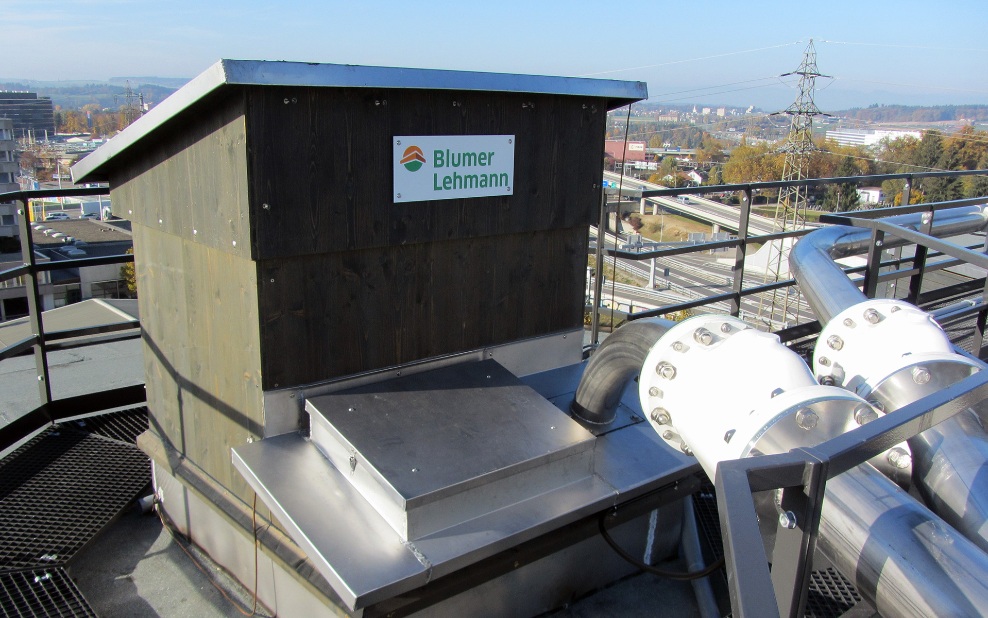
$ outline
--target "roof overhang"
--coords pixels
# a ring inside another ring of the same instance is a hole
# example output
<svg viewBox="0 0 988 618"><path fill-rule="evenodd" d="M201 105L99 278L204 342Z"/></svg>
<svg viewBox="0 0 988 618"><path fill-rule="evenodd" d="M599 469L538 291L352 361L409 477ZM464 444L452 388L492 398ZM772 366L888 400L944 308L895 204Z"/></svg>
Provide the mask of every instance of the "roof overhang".
<svg viewBox="0 0 988 618"><path fill-rule="evenodd" d="M107 180L107 163L215 91L231 86L325 87L332 88L393 88L547 94L605 98L608 111L647 98L645 82L427 69L380 67L276 61L220 60L166 99L101 147L71 167L74 183Z"/></svg>

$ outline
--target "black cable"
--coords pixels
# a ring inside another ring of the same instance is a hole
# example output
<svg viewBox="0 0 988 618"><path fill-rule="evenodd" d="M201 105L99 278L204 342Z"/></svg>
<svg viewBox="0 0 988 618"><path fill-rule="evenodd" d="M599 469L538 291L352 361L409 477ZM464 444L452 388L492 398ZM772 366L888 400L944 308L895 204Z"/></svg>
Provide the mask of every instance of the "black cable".
<svg viewBox="0 0 988 618"><path fill-rule="evenodd" d="M721 558L700 571L691 572L667 571L647 564L631 555L618 545L608 532L604 522L608 513L604 512L598 520L598 526L602 537L615 552L628 562L642 570L664 578L680 581L688 581L705 577L725 566L725 557Z"/></svg>

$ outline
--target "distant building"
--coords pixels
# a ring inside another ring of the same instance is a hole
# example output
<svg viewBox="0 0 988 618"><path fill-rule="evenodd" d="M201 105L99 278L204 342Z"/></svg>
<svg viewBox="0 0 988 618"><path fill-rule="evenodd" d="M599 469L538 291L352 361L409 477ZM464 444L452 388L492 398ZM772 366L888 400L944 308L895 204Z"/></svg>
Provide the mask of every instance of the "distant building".
<svg viewBox="0 0 988 618"><path fill-rule="evenodd" d="M826 133L826 139L845 146L849 145L872 146L878 144L882 139L887 138L894 140L903 137L913 137L919 140L922 134L918 131L883 130L839 129L835 130L828 130Z"/></svg>
<svg viewBox="0 0 988 618"><path fill-rule="evenodd" d="M866 204L879 204L884 202L884 195L881 187L860 187L857 191L861 203Z"/></svg>
<svg viewBox="0 0 988 618"><path fill-rule="evenodd" d="M118 225L85 219L43 222L41 229L32 229L37 263L54 262L83 257L103 257L124 254L133 245L128 221L118 220ZM130 296L125 280L121 276L120 263L100 266L70 267L39 273L39 288L44 311L92 298L124 298ZM0 322L25 316L28 312L26 289L23 277L0 282ZM23 265L21 253L0 254L0 270Z"/></svg>
<svg viewBox="0 0 988 618"><path fill-rule="evenodd" d="M646 143L637 141L628 142L625 150L625 142L621 140L605 140L605 153L614 158L616 164L622 164L626 161L630 162L639 161L644 161L646 157Z"/></svg>
<svg viewBox="0 0 988 618"><path fill-rule="evenodd" d="M54 107L51 99L47 97L39 97L37 93L0 91L0 117L13 120L14 134L17 138L32 137L37 140L43 140L46 135L51 137L55 135Z"/></svg>
<svg viewBox="0 0 988 618"><path fill-rule="evenodd" d="M660 114L657 118L658 122L679 122L679 113L674 111L669 112L664 114Z"/></svg>
<svg viewBox="0 0 988 618"><path fill-rule="evenodd" d="M716 114L719 117L725 117L726 115L726 108L722 107L718 108L717 107Z"/></svg>
<svg viewBox="0 0 988 618"><path fill-rule="evenodd" d="M708 107L704 107L703 109L702 107L702 115L707 116L705 115L710 115L712 110Z"/></svg>
<svg viewBox="0 0 988 618"><path fill-rule="evenodd" d="M19 170L18 157L16 151L16 143L14 139L13 120L0 118L0 194L19 190L18 178ZM0 202L0 237L17 235L16 208L16 202Z"/></svg>

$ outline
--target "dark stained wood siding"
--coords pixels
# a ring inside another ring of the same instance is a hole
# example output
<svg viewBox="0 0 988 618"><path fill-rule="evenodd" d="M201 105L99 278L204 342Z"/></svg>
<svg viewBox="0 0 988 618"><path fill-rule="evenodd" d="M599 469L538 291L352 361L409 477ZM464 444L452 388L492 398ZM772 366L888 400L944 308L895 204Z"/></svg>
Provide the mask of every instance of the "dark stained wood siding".
<svg viewBox="0 0 988 618"><path fill-rule="evenodd" d="M258 437L264 425L263 392L580 327L582 323L588 224L597 218L605 116L603 100L561 96L441 91L227 87L204 99L121 156L110 173L114 212L133 221L149 404L155 429L195 464L246 501L250 491L231 465L230 448ZM392 140L394 135L470 135L515 134L515 188L512 196L398 204L392 202Z"/></svg>
<svg viewBox="0 0 988 618"><path fill-rule="evenodd" d="M247 119L250 159L251 207L257 260L531 231L568 228L593 223L598 202L603 148L604 108L601 100L561 96L441 91L296 88L251 88L247 94ZM511 196L393 204L392 138L397 135L489 135L515 134L515 188Z"/></svg>
<svg viewBox="0 0 988 618"><path fill-rule="evenodd" d="M261 283L259 294L264 389L282 388L581 326L585 278L586 226L597 218L605 116L603 100L547 95L437 91L298 88L251 88L246 93L252 227ZM490 135L515 134L515 184L511 196L394 204L393 195L393 138L397 135Z"/></svg>
<svg viewBox="0 0 988 618"><path fill-rule="evenodd" d="M582 326L587 237L586 227L360 250L264 261L259 264L263 389L280 388L569 329Z"/></svg>

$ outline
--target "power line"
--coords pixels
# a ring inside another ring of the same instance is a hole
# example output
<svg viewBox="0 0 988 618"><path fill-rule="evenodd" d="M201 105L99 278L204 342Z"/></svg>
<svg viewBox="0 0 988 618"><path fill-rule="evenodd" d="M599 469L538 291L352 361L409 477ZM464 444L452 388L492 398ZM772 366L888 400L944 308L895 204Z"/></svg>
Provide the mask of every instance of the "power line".
<svg viewBox="0 0 988 618"><path fill-rule="evenodd" d="M725 57L791 46L801 43L801 41L792 42L757 48L707 56L687 59L677 60L649 65L610 70L584 74L578 77L589 77L608 74L659 67L698 61Z"/></svg>

